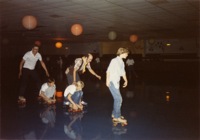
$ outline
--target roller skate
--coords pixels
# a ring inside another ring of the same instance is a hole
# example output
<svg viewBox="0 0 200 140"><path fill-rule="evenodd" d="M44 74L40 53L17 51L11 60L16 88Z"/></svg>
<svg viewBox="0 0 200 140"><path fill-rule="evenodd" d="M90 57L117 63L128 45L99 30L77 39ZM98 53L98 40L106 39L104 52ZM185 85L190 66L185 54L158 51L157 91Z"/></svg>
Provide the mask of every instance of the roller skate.
<svg viewBox="0 0 200 140"><path fill-rule="evenodd" d="M70 104L70 102L68 101L63 101L63 106L69 106Z"/></svg>
<svg viewBox="0 0 200 140"><path fill-rule="evenodd" d="M113 125L114 126L118 126L116 125L121 124L121 126L125 126L128 125L127 120L123 118L123 120L120 116L120 118L114 118L112 119Z"/></svg>
<svg viewBox="0 0 200 140"><path fill-rule="evenodd" d="M51 100L45 100L44 99L43 104L46 105L50 106L55 104L55 101Z"/></svg>
<svg viewBox="0 0 200 140"><path fill-rule="evenodd" d="M24 108L26 105L26 100L23 96L19 96L18 100L18 104L20 108Z"/></svg>
<svg viewBox="0 0 200 140"><path fill-rule="evenodd" d="M113 134L118 135L126 134L127 133L127 129L124 127L119 126L119 127L114 126L113 128L112 126L112 130Z"/></svg>
<svg viewBox="0 0 200 140"><path fill-rule="evenodd" d="M85 106L89 105L88 104L87 102L83 101L81 101L81 104Z"/></svg>
<svg viewBox="0 0 200 140"><path fill-rule="evenodd" d="M73 113L83 112L82 111L81 109L76 109L78 110L72 109L71 106L68 110L68 112Z"/></svg>

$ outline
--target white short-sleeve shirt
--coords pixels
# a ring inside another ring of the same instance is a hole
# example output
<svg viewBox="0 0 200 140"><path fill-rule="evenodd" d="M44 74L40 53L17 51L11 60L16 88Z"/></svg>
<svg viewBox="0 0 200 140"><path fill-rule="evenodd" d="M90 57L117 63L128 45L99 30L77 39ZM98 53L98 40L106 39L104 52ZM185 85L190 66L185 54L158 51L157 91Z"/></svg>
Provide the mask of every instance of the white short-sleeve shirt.
<svg viewBox="0 0 200 140"><path fill-rule="evenodd" d="M69 95L67 94L72 94L73 95L76 90L76 86L74 85L70 85L65 89L64 93L64 97L67 97Z"/></svg>
<svg viewBox="0 0 200 140"><path fill-rule="evenodd" d="M41 92L44 92L45 96L47 96L49 98L53 97L54 94L56 90L56 86L55 85L53 86L49 86L48 83L44 83L41 87L40 92L41 95Z"/></svg>
<svg viewBox="0 0 200 140"><path fill-rule="evenodd" d="M26 69L34 70L36 65L36 63L38 60L42 61L42 57L40 53L36 53L36 55L33 54L32 51L30 51L26 53L23 57L23 58L25 61L24 66L23 64L23 68L28 68Z"/></svg>

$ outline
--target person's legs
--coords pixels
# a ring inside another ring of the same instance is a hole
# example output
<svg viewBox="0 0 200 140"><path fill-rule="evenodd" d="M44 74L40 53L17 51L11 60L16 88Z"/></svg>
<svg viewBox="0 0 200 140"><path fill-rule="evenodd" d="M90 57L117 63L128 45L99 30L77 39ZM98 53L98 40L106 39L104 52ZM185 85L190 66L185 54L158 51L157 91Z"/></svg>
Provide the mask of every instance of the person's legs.
<svg viewBox="0 0 200 140"><path fill-rule="evenodd" d="M77 71L76 76L76 81L81 81L80 77ZM88 106L88 103L82 100L81 104L86 106L87 104Z"/></svg>
<svg viewBox="0 0 200 140"><path fill-rule="evenodd" d="M77 104L79 104L80 100L81 101L83 94L83 92L81 91L76 91L71 97L73 101ZM64 99L64 104L67 105L71 103L69 101L66 96Z"/></svg>
<svg viewBox="0 0 200 140"><path fill-rule="evenodd" d="M71 85L72 84L74 80L73 79L73 75L69 73L67 75L67 79L68 85ZM80 81L80 77L77 71L76 73L76 81Z"/></svg>
<svg viewBox="0 0 200 140"><path fill-rule="evenodd" d="M50 103L50 98L48 98L45 94L41 94L39 95L45 103Z"/></svg>
<svg viewBox="0 0 200 140"><path fill-rule="evenodd" d="M37 89L36 93L38 93L40 89L41 85L41 82L39 77L36 71L37 70L32 70L30 74L32 76L30 77L34 79L32 80L34 80L36 84L36 89L37 87L36 91Z"/></svg>
<svg viewBox="0 0 200 140"><path fill-rule="evenodd" d="M77 104L79 104L81 100L83 93L82 91L76 91L72 96L72 100Z"/></svg>
<svg viewBox="0 0 200 140"><path fill-rule="evenodd" d="M30 70L23 68L22 72L21 81L19 92L19 97L24 97L27 85L29 76Z"/></svg>
<svg viewBox="0 0 200 140"><path fill-rule="evenodd" d="M73 75L72 75L68 73L67 75L67 79L68 85L71 85L73 82Z"/></svg>
<svg viewBox="0 0 200 140"><path fill-rule="evenodd" d="M63 105L69 105L70 103L68 99L67 100L67 96L65 97L64 98Z"/></svg>
<svg viewBox="0 0 200 140"><path fill-rule="evenodd" d="M120 118L121 114L121 110L122 100L121 94L119 90L120 89L117 89L115 88L113 83L111 81L109 89L113 97L114 101L113 109L112 113L114 116L114 118Z"/></svg>
<svg viewBox="0 0 200 140"><path fill-rule="evenodd" d="M80 81L80 77L77 71L76 74L76 82L79 81Z"/></svg>

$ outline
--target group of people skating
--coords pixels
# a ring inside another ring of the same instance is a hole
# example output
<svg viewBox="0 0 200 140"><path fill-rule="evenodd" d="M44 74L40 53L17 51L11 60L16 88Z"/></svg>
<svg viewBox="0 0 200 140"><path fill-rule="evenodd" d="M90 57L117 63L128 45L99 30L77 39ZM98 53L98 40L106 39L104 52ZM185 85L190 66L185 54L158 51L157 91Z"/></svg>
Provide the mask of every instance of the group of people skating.
<svg viewBox="0 0 200 140"><path fill-rule="evenodd" d="M26 91L27 84L30 76L36 83L37 87L39 89L39 96L44 102L48 104L53 104L57 102L55 97L56 93L56 89L55 80L51 78L44 62L43 62L41 54L39 52L39 46L34 46L31 51L28 51L23 57L20 63L19 68L19 78L21 78L21 82L18 100L19 103L27 101L24 95ZM66 69L65 73L67 77L68 85L64 92L64 103L69 106L69 111L82 111L85 103L83 100L82 102L84 82L81 81L79 73L84 73L87 68L89 72L100 80L101 78L91 67L90 63L94 57L90 53L85 56L75 59L74 64ZM121 123L125 125L127 124L127 120L122 116L121 117L121 112L122 98L119 87L120 87L120 78L123 77L124 81L123 87L126 87L128 83L125 70L125 65L122 59L126 59L129 53L128 49L124 48L119 48L117 52L117 57L113 58L110 63L107 69L106 74L106 85L109 89L113 97L114 101L113 109L111 117L114 123ZM47 77L48 77L47 81L41 86L39 77L35 69L36 64L39 59L42 67L45 71Z"/></svg>

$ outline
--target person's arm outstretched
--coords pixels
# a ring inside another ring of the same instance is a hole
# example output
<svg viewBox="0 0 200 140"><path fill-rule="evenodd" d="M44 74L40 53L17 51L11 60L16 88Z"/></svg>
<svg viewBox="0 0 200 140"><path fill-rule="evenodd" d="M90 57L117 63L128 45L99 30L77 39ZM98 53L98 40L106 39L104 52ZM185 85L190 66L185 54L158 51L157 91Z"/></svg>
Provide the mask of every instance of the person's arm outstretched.
<svg viewBox="0 0 200 140"><path fill-rule="evenodd" d="M99 76L99 75L95 73L93 69L89 69L89 71L92 75L96 76L99 80L101 80L101 76Z"/></svg>
<svg viewBox="0 0 200 140"><path fill-rule="evenodd" d="M25 62L25 61L26 60L22 59L19 65L19 73L18 78L20 78L22 74L22 69Z"/></svg>
<svg viewBox="0 0 200 140"><path fill-rule="evenodd" d="M41 60L41 62L40 60L41 65L45 71L47 77L49 77L50 76L46 67L45 63Z"/></svg>

